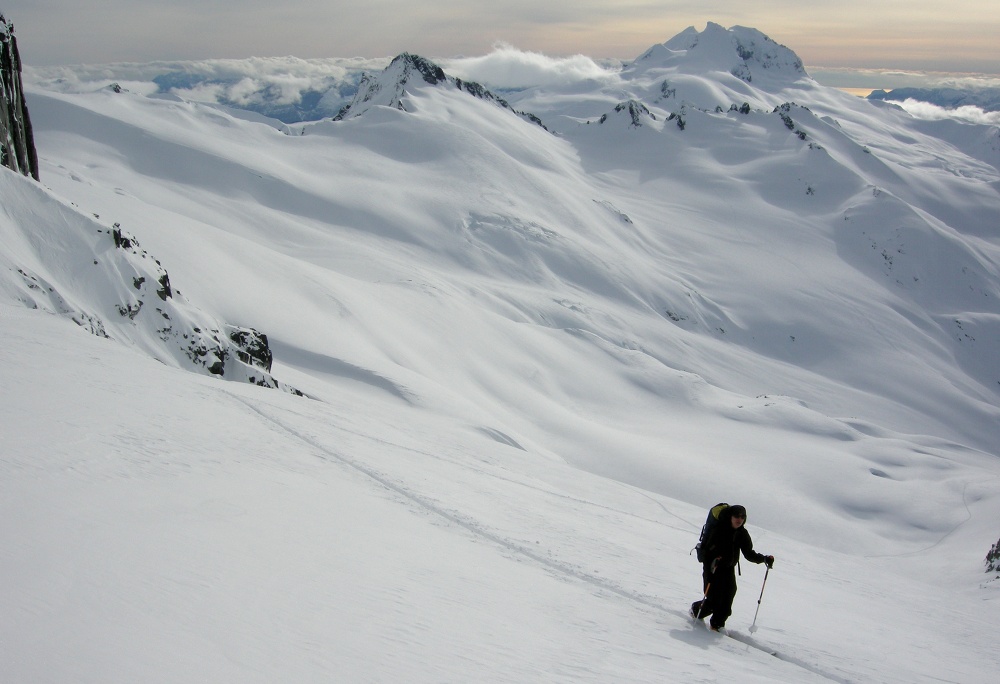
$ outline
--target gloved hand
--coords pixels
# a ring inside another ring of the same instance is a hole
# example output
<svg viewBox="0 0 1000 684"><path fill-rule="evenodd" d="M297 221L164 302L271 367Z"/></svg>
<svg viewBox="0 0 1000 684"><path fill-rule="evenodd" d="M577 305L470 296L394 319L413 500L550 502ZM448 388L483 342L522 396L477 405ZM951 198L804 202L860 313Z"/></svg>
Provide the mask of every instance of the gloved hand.
<svg viewBox="0 0 1000 684"><path fill-rule="evenodd" d="M767 557L766 555L764 562L766 565L768 569L772 569L774 562L775 559L773 555L768 555Z"/></svg>

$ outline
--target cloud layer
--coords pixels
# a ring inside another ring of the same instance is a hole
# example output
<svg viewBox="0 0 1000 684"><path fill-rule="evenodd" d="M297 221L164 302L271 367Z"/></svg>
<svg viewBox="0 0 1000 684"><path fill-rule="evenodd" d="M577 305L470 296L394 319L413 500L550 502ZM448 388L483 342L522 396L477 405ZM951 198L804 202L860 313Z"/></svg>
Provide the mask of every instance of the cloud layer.
<svg viewBox="0 0 1000 684"><path fill-rule="evenodd" d="M996 88L1000 87L1000 76L982 74L926 71L928 72L888 69L839 68L809 66L808 70L811 76L822 84L838 87L881 89L890 90L894 88L909 87Z"/></svg>
<svg viewBox="0 0 1000 684"><path fill-rule="evenodd" d="M566 57L552 57L540 53L520 50L506 43L497 43L489 54L477 57L463 57L440 60L441 65L449 74L465 79L488 84L496 88L520 88L534 86L566 85L581 81L615 79L615 72L583 54Z"/></svg>
<svg viewBox="0 0 1000 684"><path fill-rule="evenodd" d="M1000 125L1000 112L988 112L977 106L967 105L952 109L942 107L938 105L907 98L904 102L893 102L899 105L913 116L920 119L935 120L955 119L979 124Z"/></svg>
<svg viewBox="0 0 1000 684"><path fill-rule="evenodd" d="M392 58L333 58L308 60L291 57L268 58L220 59L197 61L160 61L143 64L131 63L25 68L25 79L46 89L70 93L92 92L116 83L127 89L144 95L171 94L186 100L223 104L251 109L272 115L275 108L297 106L309 98L325 100L322 115L333 115L353 94L364 72L380 72ZM484 84L493 89L520 89L535 86L565 86L576 82L615 79L620 62L600 63L586 56L554 57L521 49L499 42L489 54L475 57L434 58L450 75Z"/></svg>
<svg viewBox="0 0 1000 684"><path fill-rule="evenodd" d="M343 58L303 59L292 57L260 57L256 58L42 67L24 66L24 80L50 90L70 93L93 92L114 83L142 95L169 94L187 100L244 108L291 122L334 115L352 97L363 73L382 71L392 58ZM610 60L600 62L583 55L557 57L519 49L507 43L498 43L484 56L433 58L448 74L498 90L537 87L564 87L583 82L614 81L623 62ZM825 86L892 89L906 86L962 88L1000 87L1000 79L978 75L861 69L812 69L811 74ZM974 106L947 108L913 99L898 103L917 117L927 119L955 119L1000 126L1000 114Z"/></svg>

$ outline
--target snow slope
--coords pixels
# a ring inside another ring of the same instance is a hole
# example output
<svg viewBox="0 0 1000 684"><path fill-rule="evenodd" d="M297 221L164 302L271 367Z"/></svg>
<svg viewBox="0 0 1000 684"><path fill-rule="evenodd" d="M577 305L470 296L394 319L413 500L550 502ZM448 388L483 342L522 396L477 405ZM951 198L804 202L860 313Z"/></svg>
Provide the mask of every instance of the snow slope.
<svg viewBox="0 0 1000 684"><path fill-rule="evenodd" d="M539 116L544 129L492 99L443 83L386 72L365 82L393 100L344 119L294 126L248 120L202 105L110 90L79 94L28 88L44 188L11 173L0 178L5 270L0 274L2 351L13 389L4 395L3 518L4 654L14 681L576 681L987 681L994 668L995 583L987 585L981 560L998 534L1000 404L1000 200L995 128L936 126L814 84L791 52L751 29L710 26L655 47L611 80L547 86L505 95L512 108ZM107 303L123 294L102 261L99 280L82 267L107 253L114 223L163 263L187 318L261 330L274 354L272 377L305 392L305 398L191 373ZM746 504L757 549L776 555L753 639L747 635L764 572L746 563L728 639L693 627L684 610L698 595L699 567L688 555L707 508L721 499ZM27 267L103 325L107 338L30 307Z"/></svg>

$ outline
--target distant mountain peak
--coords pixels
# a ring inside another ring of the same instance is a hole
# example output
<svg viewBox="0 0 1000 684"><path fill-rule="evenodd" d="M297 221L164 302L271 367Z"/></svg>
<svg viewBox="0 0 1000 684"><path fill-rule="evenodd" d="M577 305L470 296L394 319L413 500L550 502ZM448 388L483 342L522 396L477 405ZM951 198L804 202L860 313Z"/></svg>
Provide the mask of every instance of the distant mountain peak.
<svg viewBox="0 0 1000 684"><path fill-rule="evenodd" d="M365 74L352 101L340 111L334 120L344 120L360 116L375 106L386 106L403 111L408 111L404 103L408 90L426 86L449 87L463 91L475 97L492 103L544 128L540 119L532 114L514 110L507 101L480 84L448 76L440 66L430 60L406 51L394 58L380 74Z"/></svg>
<svg viewBox="0 0 1000 684"><path fill-rule="evenodd" d="M704 31L699 32L693 27L689 27L663 44L654 45L634 61L630 68L641 72L653 68L672 68L691 73L704 73L708 71L726 71L738 78L749 83L766 77L793 80L808 76L801 60L794 51L776 42L757 29L739 26L727 29L718 24L709 22Z"/></svg>
<svg viewBox="0 0 1000 684"><path fill-rule="evenodd" d="M433 85L447 81L447 76L441 67L425 58L406 52L394 58L387 70L388 71L392 70L394 66L399 66L403 71L402 84L407 81L414 71L420 74L427 83Z"/></svg>

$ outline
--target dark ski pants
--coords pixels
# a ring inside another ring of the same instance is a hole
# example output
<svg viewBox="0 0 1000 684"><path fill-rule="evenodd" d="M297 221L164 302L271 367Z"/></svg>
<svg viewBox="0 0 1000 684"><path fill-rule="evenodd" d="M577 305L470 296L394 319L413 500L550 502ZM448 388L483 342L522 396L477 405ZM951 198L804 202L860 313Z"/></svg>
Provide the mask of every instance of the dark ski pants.
<svg viewBox="0 0 1000 684"><path fill-rule="evenodd" d="M707 588L707 596L704 600L695 602L691 607L693 613L702 618L711 617L710 624L712 628L717 629L722 628L732 612L732 606L737 590L735 567L718 567L715 573L711 572L709 563L703 565L703 586Z"/></svg>

